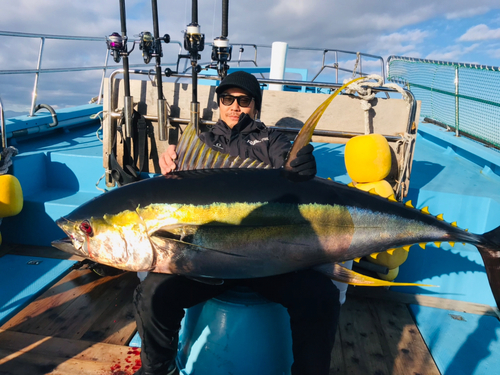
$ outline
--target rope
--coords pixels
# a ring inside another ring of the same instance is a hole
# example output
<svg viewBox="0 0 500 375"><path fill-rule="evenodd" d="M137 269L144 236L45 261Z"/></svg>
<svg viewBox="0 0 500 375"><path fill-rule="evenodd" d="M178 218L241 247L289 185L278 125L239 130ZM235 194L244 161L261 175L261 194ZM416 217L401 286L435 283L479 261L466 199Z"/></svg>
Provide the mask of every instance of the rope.
<svg viewBox="0 0 500 375"><path fill-rule="evenodd" d="M9 168L12 164L12 157L17 155L19 151L15 148L11 146L10 146L3 149L0 155L0 175L8 174L7 173Z"/></svg>
<svg viewBox="0 0 500 375"><path fill-rule="evenodd" d="M398 85L394 83L390 83L384 84L381 76L373 74L365 77L361 80L354 82L348 86L344 91L348 94L353 95L357 93L360 100L360 105L364 112L365 124L365 134L369 134L373 133L373 127L370 123L369 111L372 107L370 101L374 99L376 95L371 88L384 87L393 89L400 93L407 104L408 108L410 105L410 98L406 91ZM399 177L396 181L395 192L397 200L402 199L405 189L404 182L409 174L412 145L416 138L415 134L409 134L405 132L397 142L398 154L403 146L402 155L403 155L400 170Z"/></svg>
<svg viewBox="0 0 500 375"><path fill-rule="evenodd" d="M364 112L365 122L365 134L369 134L373 133L373 128L370 123L369 111L372 107L370 101L376 97L376 93L372 91L372 88L379 87L385 87L393 89L400 93L405 101L409 104L409 95L399 86L397 84L391 83L384 84L381 76L375 74L371 74L358 81L352 83L345 89L345 93L348 94L353 95L357 93L359 98L361 99L360 104Z"/></svg>

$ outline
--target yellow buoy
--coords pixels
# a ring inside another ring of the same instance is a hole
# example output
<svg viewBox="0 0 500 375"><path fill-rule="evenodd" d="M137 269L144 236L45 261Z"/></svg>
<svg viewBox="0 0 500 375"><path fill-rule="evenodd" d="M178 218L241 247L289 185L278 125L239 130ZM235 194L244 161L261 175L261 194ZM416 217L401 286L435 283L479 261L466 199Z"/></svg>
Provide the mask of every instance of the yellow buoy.
<svg viewBox="0 0 500 375"><path fill-rule="evenodd" d="M12 175L7 174L0 176L0 217L7 217L16 215L22 210L23 204L23 195L21 186L18 179Z"/></svg>
<svg viewBox="0 0 500 375"><path fill-rule="evenodd" d="M384 275L386 274L377 273L378 277L383 280L390 281L392 281L398 276L399 272L399 267L395 267L397 268L389 269L389 270L388 274Z"/></svg>
<svg viewBox="0 0 500 375"><path fill-rule="evenodd" d="M351 179L359 183L373 182L383 180L389 173L391 169L391 152L390 147L385 137L379 134L366 134L368 135L357 136L352 138L346 143L345 152L345 163L347 171Z"/></svg>
<svg viewBox="0 0 500 375"><path fill-rule="evenodd" d="M395 249L390 253L386 251L378 254L376 258L370 257L369 261L376 264L384 266L390 269L394 269L394 268L398 267L406 261L408 257L408 252L402 247L400 247Z"/></svg>

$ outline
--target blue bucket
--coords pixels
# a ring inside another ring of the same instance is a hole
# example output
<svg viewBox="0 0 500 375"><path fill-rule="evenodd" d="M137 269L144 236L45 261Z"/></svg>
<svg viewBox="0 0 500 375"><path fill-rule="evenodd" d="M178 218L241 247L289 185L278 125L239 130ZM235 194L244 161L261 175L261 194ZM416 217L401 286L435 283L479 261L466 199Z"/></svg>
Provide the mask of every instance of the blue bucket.
<svg viewBox="0 0 500 375"><path fill-rule="evenodd" d="M180 333L180 344L177 359L178 368L183 375L227 375L231 374L246 375L288 375L293 361L290 322L287 310L281 305L268 301L256 293L243 288L236 288L224 294L187 310Z"/></svg>

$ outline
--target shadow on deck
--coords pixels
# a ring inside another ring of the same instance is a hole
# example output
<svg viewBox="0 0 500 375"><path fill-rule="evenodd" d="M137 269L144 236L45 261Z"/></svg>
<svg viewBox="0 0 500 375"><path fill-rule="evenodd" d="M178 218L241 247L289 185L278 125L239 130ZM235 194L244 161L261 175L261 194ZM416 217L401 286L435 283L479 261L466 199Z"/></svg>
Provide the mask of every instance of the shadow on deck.
<svg viewBox="0 0 500 375"><path fill-rule="evenodd" d="M126 273L111 277L100 277L88 270L73 270L34 301L0 327L0 374L57 374L132 375L140 364L139 350L126 346L136 331L132 308L133 291L139 281L135 273ZM369 294L355 288L350 291L342 310L335 348L332 357L331 374L372 374L377 375L440 374L419 332L406 303L384 300L377 292L378 298L368 298ZM3 245L0 255L7 253L34 256L65 257L64 253L43 247L14 246Z"/></svg>

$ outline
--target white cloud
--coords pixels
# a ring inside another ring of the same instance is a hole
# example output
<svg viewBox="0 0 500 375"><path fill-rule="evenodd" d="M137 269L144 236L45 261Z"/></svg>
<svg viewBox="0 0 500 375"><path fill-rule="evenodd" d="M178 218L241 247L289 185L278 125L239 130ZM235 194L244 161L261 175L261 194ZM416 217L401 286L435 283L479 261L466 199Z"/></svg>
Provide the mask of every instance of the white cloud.
<svg viewBox="0 0 500 375"><path fill-rule="evenodd" d="M448 13L445 15L446 19L457 19L468 18L487 13L489 10L489 8L485 6L479 6L481 7L474 8L470 8L466 9L458 10L454 12Z"/></svg>
<svg viewBox="0 0 500 375"><path fill-rule="evenodd" d="M378 36L375 41L370 47L370 51L378 51L382 54L393 55L408 55L415 56L415 51L419 49L419 45L424 44L425 39L429 37L429 32L417 29L415 30L410 30L403 32L397 32L385 35Z"/></svg>
<svg viewBox="0 0 500 375"><path fill-rule="evenodd" d="M465 62L473 62L471 61L461 61L467 54L475 50L479 47L478 43L469 46L464 48L463 46L457 45L447 47L441 50L437 50L430 53L425 57L427 59L445 61L460 62L458 61Z"/></svg>
<svg viewBox="0 0 500 375"><path fill-rule="evenodd" d="M392 55L423 56L427 55L456 60L467 54L466 48L443 46L444 40L433 34L434 23L459 25L458 18L477 17L476 24L486 24L478 29L469 29L464 35L464 29L456 29L456 36L446 30L448 38L454 39L463 34L460 41L475 41L498 38L499 29L490 29L494 24L494 11L487 12L488 17L480 16L489 9L500 9L499 0L476 0L472 6L469 0L420 0L411 4L407 1L389 1L353 0L349 2L326 0L256 0L252 2L232 1L229 7L229 38L232 43L254 43L260 45L270 45L274 41L281 40L294 47L304 47L312 49L304 52L289 52L291 66L302 67L307 64L319 69L323 52L310 50L324 48L366 52L385 57ZM0 14L0 30L62 35L97 36L102 37L120 29L119 5L117 1L89 0L82 1L48 0L41 1L25 0L8 1L0 0L2 6ZM61 67L66 64L77 65L101 65L104 59L105 43L96 42L97 47L68 43L62 51L57 49L58 41L46 40L42 67ZM0 37L0 57L1 69L20 68L28 69L36 66L39 40ZM161 34L168 33L173 40L183 41L182 32L191 19L191 0L163 0L158 2ZM211 49L209 45L215 36L221 35L221 0L201 0L199 4L199 22L206 37L202 61L209 62ZM152 31L151 1L147 0L126 0L127 20L127 29L129 37L146 30ZM21 75L0 76L0 95L5 102L7 96L14 102L17 96L30 97L17 86ZM69 76L43 75L39 83L45 87L46 82L60 80L72 86L73 91L94 92L95 80L87 78L86 87L76 88L75 80ZM178 48L172 44L164 47L165 56L162 62L176 60ZM270 49L258 47L258 57L262 67L269 62ZM137 46L130 59L132 63L142 62L142 58ZM253 58L253 48L247 47L243 58ZM34 78L25 76L25 80L29 82L27 92L31 91ZM238 45L233 50L233 61L238 57ZM110 60L112 68L122 66ZM366 62L363 68L367 69L370 62Z"/></svg>
<svg viewBox="0 0 500 375"><path fill-rule="evenodd" d="M457 41L476 41L496 39L500 39L500 28L496 29L490 29L486 24L480 24L468 29L466 33L461 36Z"/></svg>

